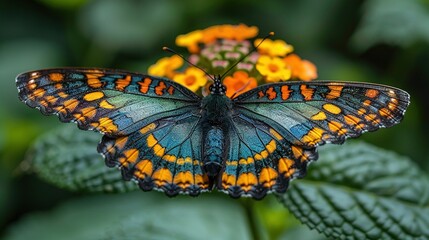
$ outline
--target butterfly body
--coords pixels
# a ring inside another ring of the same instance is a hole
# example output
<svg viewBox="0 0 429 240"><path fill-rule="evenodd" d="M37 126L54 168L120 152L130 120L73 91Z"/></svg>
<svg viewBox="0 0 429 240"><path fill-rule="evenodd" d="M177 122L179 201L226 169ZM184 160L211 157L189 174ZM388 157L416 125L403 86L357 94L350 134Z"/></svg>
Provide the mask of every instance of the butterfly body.
<svg viewBox="0 0 429 240"><path fill-rule="evenodd" d="M317 159L316 147L328 143L342 143L345 139L358 136L365 132L392 126L400 122L409 103L409 95L400 89L376 84L314 81L316 82L285 82L263 85L230 99L225 94L226 89L218 76L210 87L210 94L202 98L173 81L148 75L117 70L64 68L33 71L17 76L17 85L20 99L31 107L38 108L43 114L57 114L62 122L76 122L81 129L99 131L104 135L97 149L103 155L108 166L120 168L124 179L136 181L142 190L147 191L154 189L163 191L170 197L180 193L195 196L202 192L217 189L227 193L233 197L248 196L261 200L268 192L284 193L292 179L304 177L308 163Z"/></svg>

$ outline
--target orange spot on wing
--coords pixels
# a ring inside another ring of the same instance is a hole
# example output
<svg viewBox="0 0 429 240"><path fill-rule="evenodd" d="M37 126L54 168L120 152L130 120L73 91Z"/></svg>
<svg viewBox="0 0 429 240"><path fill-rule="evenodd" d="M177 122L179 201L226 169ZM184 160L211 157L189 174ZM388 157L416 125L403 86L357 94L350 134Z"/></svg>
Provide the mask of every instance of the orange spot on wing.
<svg viewBox="0 0 429 240"><path fill-rule="evenodd" d="M258 182L258 180L254 174L249 172L247 173L243 173L238 177L237 184L239 186L246 192L250 191L252 187L256 185Z"/></svg>
<svg viewBox="0 0 429 240"><path fill-rule="evenodd" d="M368 89L365 94L365 96L369 97L370 98L375 98L379 95L379 91L375 89Z"/></svg>
<svg viewBox="0 0 429 240"><path fill-rule="evenodd" d="M236 183L236 177L234 175L230 175L225 172L224 172L222 176L222 186L224 189L228 189L230 186L234 186Z"/></svg>
<svg viewBox="0 0 429 240"><path fill-rule="evenodd" d="M126 75L125 78L121 79L117 79L115 82L115 86L117 90L121 91L125 91L124 90L131 82L131 75Z"/></svg>
<svg viewBox="0 0 429 240"><path fill-rule="evenodd" d="M69 95L64 92L59 92L57 93L59 97L63 98L67 98L68 96Z"/></svg>
<svg viewBox="0 0 429 240"><path fill-rule="evenodd" d="M368 121L372 121L376 119L377 115L372 113L371 114L365 115L365 119Z"/></svg>
<svg viewBox="0 0 429 240"><path fill-rule="evenodd" d="M294 91L290 90L289 86L285 85L284 84L281 88L281 96L282 100L286 100L290 97L290 93Z"/></svg>
<svg viewBox="0 0 429 240"><path fill-rule="evenodd" d="M167 168L161 168L154 172L155 173L151 176L154 180L155 185L160 186L162 186L173 181L173 179L171 171Z"/></svg>
<svg viewBox="0 0 429 240"><path fill-rule="evenodd" d="M158 85L155 88L155 92L156 94L161 96L162 95L164 94L164 89L166 89L166 86L164 82L163 81L159 81Z"/></svg>
<svg viewBox="0 0 429 240"><path fill-rule="evenodd" d="M50 73L49 75L49 79L54 82L59 82L63 80L64 79L64 75L60 73Z"/></svg>
<svg viewBox="0 0 429 240"><path fill-rule="evenodd" d="M329 123L328 121L328 126L331 131L334 132L338 133L339 135L343 135L347 133L347 129L342 126L344 125L339 122L335 121L330 121Z"/></svg>
<svg viewBox="0 0 429 240"><path fill-rule="evenodd" d="M259 91L258 94L258 98L261 98L265 96L265 95L263 91Z"/></svg>
<svg viewBox="0 0 429 240"><path fill-rule="evenodd" d="M173 182L180 187L184 189L185 188L189 187L190 185L194 183L194 179L193 174L189 171L185 171L187 172L180 172L175 175L174 178Z"/></svg>
<svg viewBox="0 0 429 240"><path fill-rule="evenodd" d="M352 115L345 115L344 118L345 122L350 126L352 126L356 129L362 129L364 125L361 122L360 124L361 120L359 118Z"/></svg>
<svg viewBox="0 0 429 240"><path fill-rule="evenodd" d="M93 92L86 94L83 96L84 100L89 101L94 101L104 97L104 93L102 92L96 91L98 92Z"/></svg>
<svg viewBox="0 0 429 240"><path fill-rule="evenodd" d="M301 94L304 96L304 100L309 101L313 99L314 89L310 88L306 85L301 85L300 88Z"/></svg>
<svg viewBox="0 0 429 240"><path fill-rule="evenodd" d="M30 80L27 85L27 87L29 90L33 90L37 88L37 85L34 80Z"/></svg>
<svg viewBox="0 0 429 240"><path fill-rule="evenodd" d="M79 113L75 113L73 116L79 121L81 122L85 122L88 118L89 119L93 118L96 114L96 109L93 107L86 107L88 108L83 108Z"/></svg>
<svg viewBox="0 0 429 240"><path fill-rule="evenodd" d="M270 127L269 132L278 140L282 140L283 138L278 132L271 128Z"/></svg>
<svg viewBox="0 0 429 240"><path fill-rule="evenodd" d="M266 145L266 148L269 154L270 152L270 154L273 153L276 149L276 144L275 140L272 140L269 142L270 143Z"/></svg>
<svg viewBox="0 0 429 240"><path fill-rule="evenodd" d="M305 143L309 145L313 146L319 143L322 139L323 135L325 132L323 129L316 127L312 129L307 133L307 134L303 136L301 140Z"/></svg>
<svg viewBox="0 0 429 240"><path fill-rule="evenodd" d="M392 111L396 110L397 106L397 105L394 101L390 101L392 102L388 103L388 109L390 109Z"/></svg>
<svg viewBox="0 0 429 240"><path fill-rule="evenodd" d="M267 188L271 188L274 184L275 185L278 174L277 173L273 168L265 167L264 169L263 167L259 175L259 183L263 184L263 186Z"/></svg>
<svg viewBox="0 0 429 240"><path fill-rule="evenodd" d="M51 105L55 104L58 99L59 98L57 98L53 96L47 96L46 95L45 100L51 104Z"/></svg>
<svg viewBox="0 0 429 240"><path fill-rule="evenodd" d="M89 85L92 88L99 88L103 86L103 84L100 80L99 78L105 75L102 73L89 73L87 74L86 75L88 87Z"/></svg>
<svg viewBox="0 0 429 240"><path fill-rule="evenodd" d="M274 89L274 87L269 87L266 91L267 98L270 100L272 100L276 98L277 97L277 93Z"/></svg>
<svg viewBox="0 0 429 240"><path fill-rule="evenodd" d="M120 157L119 160L122 166L126 167L130 164L132 164L136 162L138 158L139 153L138 149L129 149L123 152L124 157Z"/></svg>
<svg viewBox="0 0 429 240"><path fill-rule="evenodd" d="M33 91L35 92L32 93L32 97L33 96L37 98L39 98L43 97L46 92L44 89L40 88Z"/></svg>
<svg viewBox="0 0 429 240"><path fill-rule="evenodd" d="M363 108L359 108L361 109L358 109L358 114L360 115L364 115L367 111L367 110Z"/></svg>
<svg viewBox="0 0 429 240"><path fill-rule="evenodd" d="M389 109L385 108L381 108L379 111L379 113L382 117L387 118L393 118L392 112Z"/></svg>
<svg viewBox="0 0 429 240"><path fill-rule="evenodd" d="M209 184L208 185L209 180L207 175L205 175L195 174L194 177L194 184L200 186L202 188L207 188Z"/></svg>
<svg viewBox="0 0 429 240"><path fill-rule="evenodd" d="M99 104L100 107L106 109L115 109L115 106L111 104L106 100L102 100Z"/></svg>
<svg viewBox="0 0 429 240"><path fill-rule="evenodd" d="M151 82L152 84L152 79L148 78L146 78L142 81L144 82L138 82L138 83L140 86L140 92L144 94L146 94L150 88Z"/></svg>
<svg viewBox="0 0 429 240"><path fill-rule="evenodd" d="M135 176L139 179L143 179L147 177L152 175L153 171L153 165L151 161L149 160L145 160L138 162L136 165L136 170L134 173Z"/></svg>
<svg viewBox="0 0 429 240"><path fill-rule="evenodd" d="M327 116L326 115L323 111L321 111L317 113L312 116L311 117L312 120L316 120L320 121L322 120L326 120Z"/></svg>
<svg viewBox="0 0 429 240"><path fill-rule="evenodd" d="M341 113L341 108L335 105L330 103L327 103L323 105L323 108L327 111L333 114L337 114Z"/></svg>
<svg viewBox="0 0 429 240"><path fill-rule="evenodd" d="M332 86L328 86L328 87L330 90L326 96L327 99L335 99L340 97L342 90L345 87L343 86L334 85Z"/></svg>
<svg viewBox="0 0 429 240"><path fill-rule="evenodd" d="M117 138L115 141L115 145L118 149L119 150L123 149L128 140L128 137L119 137L121 138Z"/></svg>
<svg viewBox="0 0 429 240"><path fill-rule="evenodd" d="M66 109L71 112L75 110L74 109L78 106L79 102L77 99L68 99L70 100L66 100L63 105L63 108Z"/></svg>
<svg viewBox="0 0 429 240"><path fill-rule="evenodd" d="M173 162L173 164L176 160L177 159L176 156L167 154L166 153L163 157L162 155L162 159L163 159L169 162Z"/></svg>
<svg viewBox="0 0 429 240"><path fill-rule="evenodd" d="M304 149L300 147L293 145L292 144L291 150L292 148L292 152L295 158L301 160L301 162L307 161L309 156L308 157L308 152L304 151Z"/></svg>
<svg viewBox="0 0 429 240"><path fill-rule="evenodd" d="M286 176L284 177L290 178L295 171L294 167L293 169L292 167L294 163L295 162L291 159L287 158L280 158L278 164L278 170L280 174Z"/></svg>
<svg viewBox="0 0 429 240"><path fill-rule="evenodd" d="M167 91L170 95L173 95L174 94L174 90L175 90L173 86L170 86Z"/></svg>
<svg viewBox="0 0 429 240"><path fill-rule="evenodd" d="M96 128L100 131L106 133L112 133L118 131L118 129L117 125L114 124L113 120L107 117L102 117L104 118L100 118L98 122L95 122L91 123L92 126Z"/></svg>
<svg viewBox="0 0 429 240"><path fill-rule="evenodd" d="M151 123L147 125L140 130L140 131L142 134L146 134L147 132L152 130L156 128L156 124L155 123Z"/></svg>
<svg viewBox="0 0 429 240"><path fill-rule="evenodd" d="M364 106L366 107L370 106L371 102L370 100L365 100L363 103Z"/></svg>

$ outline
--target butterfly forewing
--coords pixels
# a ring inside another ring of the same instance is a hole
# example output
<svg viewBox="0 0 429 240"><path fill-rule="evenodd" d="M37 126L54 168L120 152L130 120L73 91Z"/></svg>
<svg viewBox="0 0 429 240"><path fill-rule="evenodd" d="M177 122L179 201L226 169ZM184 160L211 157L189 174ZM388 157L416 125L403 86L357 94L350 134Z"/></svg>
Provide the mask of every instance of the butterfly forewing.
<svg viewBox="0 0 429 240"><path fill-rule="evenodd" d="M264 122L272 122L274 128L294 145L309 147L314 147L327 142L342 143L346 138L358 136L367 131L373 131L383 127L389 127L400 122L409 103L409 95L405 91L382 85L362 83L330 82L319 81L315 82L289 82L264 85L243 94L234 99L235 106L240 113Z"/></svg>
<svg viewBox="0 0 429 240"><path fill-rule="evenodd" d="M125 71L102 69L69 69L52 69L35 71L21 74L17 78L17 85L20 99L28 105L40 109L43 114L57 114L63 122L75 121L81 129L94 129L111 136L129 134L156 119L170 115L182 109L193 109L198 103L200 98L189 90L174 82L164 79Z"/></svg>

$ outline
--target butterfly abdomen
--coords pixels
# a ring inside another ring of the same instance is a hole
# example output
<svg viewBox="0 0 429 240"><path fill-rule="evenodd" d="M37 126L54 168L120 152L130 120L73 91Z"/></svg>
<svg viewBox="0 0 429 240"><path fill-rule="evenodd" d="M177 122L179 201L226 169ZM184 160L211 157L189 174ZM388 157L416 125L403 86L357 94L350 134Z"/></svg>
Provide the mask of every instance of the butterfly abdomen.
<svg viewBox="0 0 429 240"><path fill-rule="evenodd" d="M225 151L225 138L223 130L216 126L212 126L207 132L204 137L204 150L203 148L204 156L204 169L208 176L213 177L217 176L222 166L223 158L223 154Z"/></svg>

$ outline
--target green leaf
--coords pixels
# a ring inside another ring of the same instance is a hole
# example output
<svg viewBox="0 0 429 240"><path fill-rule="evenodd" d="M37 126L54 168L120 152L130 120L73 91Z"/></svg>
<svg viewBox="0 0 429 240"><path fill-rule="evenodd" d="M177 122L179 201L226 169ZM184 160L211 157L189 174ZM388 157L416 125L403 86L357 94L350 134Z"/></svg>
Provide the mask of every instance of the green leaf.
<svg viewBox="0 0 429 240"><path fill-rule="evenodd" d="M64 204L49 212L29 214L7 230L6 240L42 239L46 240L55 239L145 239L243 239L251 239L249 227L247 223L245 211L236 200L204 195L197 198L192 198L188 196L180 196L171 200L161 193L153 192L145 192L138 192L116 195L103 195L84 197Z"/></svg>
<svg viewBox="0 0 429 240"><path fill-rule="evenodd" d="M291 187L286 194L277 196L281 201L301 222L331 238L340 239L350 238L359 239L429 239L429 178L420 171L418 167L407 158L363 143L354 143L341 146L327 146L320 151L319 161L311 167L308 175L304 179L293 182Z"/></svg>
<svg viewBox="0 0 429 240"><path fill-rule="evenodd" d="M137 189L137 185L132 182L123 181L119 170L115 168L110 168L106 166L101 155L97 153L96 149L102 135L98 133L78 130L74 124L69 125L48 133L37 140L27 156L31 163L32 168L40 177L53 184L66 189L77 191L104 192L124 192Z"/></svg>

